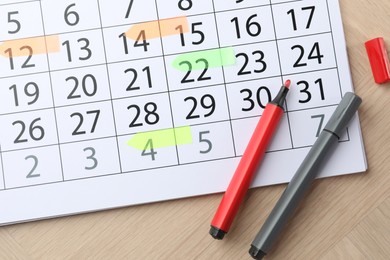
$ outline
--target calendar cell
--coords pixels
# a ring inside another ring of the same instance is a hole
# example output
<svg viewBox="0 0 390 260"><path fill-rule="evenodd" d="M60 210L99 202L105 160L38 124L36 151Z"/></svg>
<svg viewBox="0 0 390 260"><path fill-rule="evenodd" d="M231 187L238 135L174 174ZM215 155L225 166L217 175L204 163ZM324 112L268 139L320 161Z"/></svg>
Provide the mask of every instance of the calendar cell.
<svg viewBox="0 0 390 260"><path fill-rule="evenodd" d="M145 0L141 1L129 0L116 0L114 4L112 0L100 0L99 2L102 21L103 27L109 27L142 22L149 21L154 21L158 20L157 16L157 12L155 0Z"/></svg>
<svg viewBox="0 0 390 260"><path fill-rule="evenodd" d="M5 114L33 110L43 109L53 107L49 73L41 73L25 76L15 77L0 79L0 96L0 108L1 114Z"/></svg>
<svg viewBox="0 0 390 260"><path fill-rule="evenodd" d="M115 128L113 120L113 115L111 101L106 101L104 102L99 102L60 108L56 109L57 121L60 142L63 143L86 140L115 136Z"/></svg>
<svg viewBox="0 0 390 260"><path fill-rule="evenodd" d="M189 55L188 58L180 55L174 55L165 57L166 65L166 70L168 78L169 88L172 91L177 90L190 89L212 85L223 84L224 82L223 71L221 67L214 67L210 68L209 64L216 58L207 56L207 54L203 59L202 55L193 55L195 56ZM174 65L179 58L178 66Z"/></svg>
<svg viewBox="0 0 390 260"><path fill-rule="evenodd" d="M215 10L217 12L225 11L230 10L234 10L252 7L259 6L269 5L271 1L267 0L218 0L214 0Z"/></svg>
<svg viewBox="0 0 390 260"><path fill-rule="evenodd" d="M270 78L258 80L254 80L237 83L229 84L227 85L227 89L231 118L234 119L257 116L261 115L267 103L271 101L276 96L279 91L282 84L280 77L273 77L275 78Z"/></svg>
<svg viewBox="0 0 390 260"><path fill-rule="evenodd" d="M295 148L305 147L313 145L319 135L323 129L337 106L336 104L335 106L331 106L301 111L297 111L289 113L290 120L290 124L292 136L293 146ZM340 141L344 141L349 139L348 135L346 130L342 137L340 137Z"/></svg>
<svg viewBox="0 0 390 260"><path fill-rule="evenodd" d="M0 42L0 68L1 74L0 78L13 76L30 74L48 71L47 58L46 54L42 53L36 53L36 46L30 44L29 46L29 41L21 40L16 43L14 42Z"/></svg>
<svg viewBox="0 0 390 260"><path fill-rule="evenodd" d="M177 31L177 34L170 36L164 37L162 38L163 42L164 50L165 55L209 49L216 48L218 47L218 41L214 15L210 14L205 15L201 15L193 17L188 17L187 20L188 24L186 28L181 24L172 23L167 25L172 27L169 31ZM179 23L182 21L178 20Z"/></svg>
<svg viewBox="0 0 390 260"><path fill-rule="evenodd" d="M297 1L273 6L273 16L278 19L274 19L275 23L276 34L278 39L288 38L306 35L310 35L320 33L326 33L331 31L329 21L326 1L307 0L309 1Z"/></svg>
<svg viewBox="0 0 390 260"><path fill-rule="evenodd" d="M329 69L331 70L326 70L308 73L293 75L288 76L292 83L289 94L286 100L289 111L312 108L314 103L318 106L323 106L336 105L340 102L342 97L338 73L336 69Z"/></svg>
<svg viewBox="0 0 390 260"><path fill-rule="evenodd" d="M61 168L61 164L58 146L49 146L45 147L9 152L3 153L3 157L5 184L7 188L11 188L24 187L59 182L63 181Z"/></svg>
<svg viewBox="0 0 390 260"><path fill-rule="evenodd" d="M111 63L115 62L142 59L153 57L162 56L161 38L155 36L159 34L158 23L156 25L143 27L144 26L135 24L104 29L105 48L108 62Z"/></svg>
<svg viewBox="0 0 390 260"><path fill-rule="evenodd" d="M226 12L217 13L216 16L218 28L226 28L233 33L220 33L219 35L220 43L222 47L242 44L247 43L263 42L264 41L275 40L275 33L272 21L273 21L271 10L271 6L267 6L257 7Z"/></svg>
<svg viewBox="0 0 390 260"><path fill-rule="evenodd" d="M0 130L0 142L2 145L2 152L6 151L43 146L54 145L58 142L54 111L53 109L45 109L47 110L42 110L5 115L0 117L0 125L2 126Z"/></svg>
<svg viewBox="0 0 390 260"><path fill-rule="evenodd" d="M162 19L178 17L183 16L189 17L190 16L208 13L213 13L213 2L208 0L157 0L158 12L159 18Z"/></svg>
<svg viewBox="0 0 390 260"><path fill-rule="evenodd" d="M256 126L260 120L259 117L251 117L232 121L233 135L234 136L236 152L238 156L242 156L247 146ZM273 152L291 149L292 147L290 131L287 114L285 113L280 122L277 130L266 152Z"/></svg>
<svg viewBox="0 0 390 260"><path fill-rule="evenodd" d="M71 180L96 177L98 176L114 174L120 173L120 168L116 137L112 138L109 138L61 145L61 156L63 164L64 180Z"/></svg>
<svg viewBox="0 0 390 260"><path fill-rule="evenodd" d="M291 39L278 41L279 51L281 61L281 65L283 74L289 74L305 72L309 67L311 71L334 68L336 67L332 37L330 33L322 34Z"/></svg>
<svg viewBox="0 0 390 260"><path fill-rule="evenodd" d="M271 42L259 43L247 45L238 46L234 47L235 54L236 60L236 65L232 66L224 66L225 78L227 83L231 82L235 82L269 77L273 77L277 76L281 74L279 64L277 60L279 56L277 50L276 42L272 41Z"/></svg>
<svg viewBox="0 0 390 260"><path fill-rule="evenodd" d="M103 64L105 63L104 49L103 45L102 36L101 30L91 30L91 31L63 34L59 35L61 47L61 51L57 52L49 53L50 69L53 70L60 70L70 68Z"/></svg>
<svg viewBox="0 0 390 260"><path fill-rule="evenodd" d="M230 122L222 122L220 123L209 124L205 125L191 126L192 139L192 143L187 145L178 145L179 160L180 164L199 162L234 157L234 149L231 129Z"/></svg>
<svg viewBox="0 0 390 260"><path fill-rule="evenodd" d="M112 96L114 99L132 96L136 96L149 94L166 92L167 90L166 76L164 72L164 61L162 57L155 58L149 59L110 64L108 66L110 78Z"/></svg>
<svg viewBox="0 0 390 260"><path fill-rule="evenodd" d="M145 144L143 149L132 147L128 145L128 141L132 139L136 135L127 135L118 137L119 150L120 154L122 171L125 172L130 172L142 170L172 166L178 165L177 153L175 145L168 147L155 147L153 139L146 140Z"/></svg>
<svg viewBox="0 0 390 260"><path fill-rule="evenodd" d="M98 5L97 0L67 0L63 1L41 0L42 5L43 19L44 21L46 34L58 34L67 32L78 31L101 28L100 22Z"/></svg>
<svg viewBox="0 0 390 260"><path fill-rule="evenodd" d="M55 103L55 107L94 102L99 101L110 100L110 91L106 65L101 65L75 69L52 72L51 76Z"/></svg>
<svg viewBox="0 0 390 260"><path fill-rule="evenodd" d="M185 27L181 24L181 20L177 20L179 24L171 23L164 23L168 26L173 27L171 29L165 28L166 30L173 31L177 31L177 34L169 36L163 37L162 38L164 50L165 55L175 54L179 53L216 48L218 47L218 41L215 20L214 15L210 14L205 15L201 15L187 18L188 28L182 28Z"/></svg>
<svg viewBox="0 0 390 260"><path fill-rule="evenodd" d="M229 120L228 106L227 103L225 89L226 88L222 85L210 87L200 88L192 90L177 91L171 93L172 107L173 117L175 126L186 126L220 121Z"/></svg>
<svg viewBox="0 0 390 260"><path fill-rule="evenodd" d="M42 36L43 34L43 30L41 14L39 1L33 2L24 2L26 3L5 5L0 6L0 29L0 42L3 41L33 37ZM5 1L1 1L2 4ZM12 3L16 3L13 0ZM0 47L1 50L1 44Z"/></svg>
<svg viewBox="0 0 390 260"><path fill-rule="evenodd" d="M118 135L123 135L135 133L151 131L155 130L172 128L172 124L170 104L170 100L167 93L160 94L156 94L124 99L115 100L113 101L115 116L123 119L116 121L116 126Z"/></svg>

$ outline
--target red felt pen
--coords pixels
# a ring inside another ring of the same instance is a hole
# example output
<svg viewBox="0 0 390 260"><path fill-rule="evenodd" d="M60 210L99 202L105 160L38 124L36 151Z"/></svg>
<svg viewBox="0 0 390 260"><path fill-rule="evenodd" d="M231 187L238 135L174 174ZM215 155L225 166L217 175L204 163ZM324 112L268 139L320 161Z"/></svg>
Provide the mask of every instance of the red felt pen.
<svg viewBox="0 0 390 260"><path fill-rule="evenodd" d="M267 104L244 153L235 172L218 208L211 223L211 228L209 232L212 237L216 239L223 239L224 235L228 232L236 214L240 206L264 155L273 135L275 132L284 112L283 105L291 83L291 81L287 80L280 90L277 96L272 101Z"/></svg>

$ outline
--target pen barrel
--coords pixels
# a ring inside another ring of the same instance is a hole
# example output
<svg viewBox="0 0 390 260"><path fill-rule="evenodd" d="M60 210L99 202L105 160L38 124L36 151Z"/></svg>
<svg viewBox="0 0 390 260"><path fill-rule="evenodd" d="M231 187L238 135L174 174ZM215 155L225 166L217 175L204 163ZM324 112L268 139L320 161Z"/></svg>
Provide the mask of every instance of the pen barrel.
<svg viewBox="0 0 390 260"><path fill-rule="evenodd" d="M267 219L252 243L249 253L253 257L257 259L262 259L269 251L289 219L297 208L299 203L309 188L311 183L317 175L322 162L326 161L329 151L338 141L345 128L356 112L362 101L360 97L348 91L339 104L314 144L308 153L282 195L271 212Z"/></svg>
<svg viewBox="0 0 390 260"><path fill-rule="evenodd" d="M310 187L311 182L315 179L322 162L326 161L324 157L328 156L328 152L338 141L338 137L331 132L323 131L318 138L312 147L294 176L267 219L252 243L251 251L254 250L265 254L269 252L274 243L282 231L285 225L296 209L305 194ZM253 257L255 255L251 252L250 252Z"/></svg>
<svg viewBox="0 0 390 260"><path fill-rule="evenodd" d="M245 151L241 159L221 202L211 223L211 226L221 230L225 233L227 233L242 202L264 155L273 136L280 120L283 115L284 111L281 107L272 104L268 104L265 109L256 127Z"/></svg>

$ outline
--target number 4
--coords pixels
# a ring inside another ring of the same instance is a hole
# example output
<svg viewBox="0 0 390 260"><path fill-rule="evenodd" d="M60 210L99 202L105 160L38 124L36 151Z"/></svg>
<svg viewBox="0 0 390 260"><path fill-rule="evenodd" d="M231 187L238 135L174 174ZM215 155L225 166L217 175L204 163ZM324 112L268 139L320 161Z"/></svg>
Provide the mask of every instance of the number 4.
<svg viewBox="0 0 390 260"><path fill-rule="evenodd" d="M148 140L141 155L144 156L151 156L152 161L155 161L156 158L155 157L157 153L154 149L153 140L154 139L148 139Z"/></svg>

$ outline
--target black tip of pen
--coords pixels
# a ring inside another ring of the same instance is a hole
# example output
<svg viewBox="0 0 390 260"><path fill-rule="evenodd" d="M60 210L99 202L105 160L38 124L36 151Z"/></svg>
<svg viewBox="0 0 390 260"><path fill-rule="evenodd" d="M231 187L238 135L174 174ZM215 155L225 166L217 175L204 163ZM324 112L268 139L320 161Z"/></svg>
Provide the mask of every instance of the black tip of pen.
<svg viewBox="0 0 390 260"><path fill-rule="evenodd" d="M266 253L252 245L249 251L249 254L255 259L259 260L263 259L263 258L266 254Z"/></svg>
<svg viewBox="0 0 390 260"><path fill-rule="evenodd" d="M226 233L226 232L220 229L213 226L211 226L209 233L214 239L222 240L224 237Z"/></svg>

